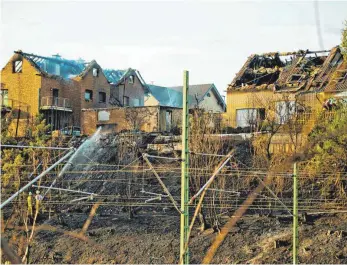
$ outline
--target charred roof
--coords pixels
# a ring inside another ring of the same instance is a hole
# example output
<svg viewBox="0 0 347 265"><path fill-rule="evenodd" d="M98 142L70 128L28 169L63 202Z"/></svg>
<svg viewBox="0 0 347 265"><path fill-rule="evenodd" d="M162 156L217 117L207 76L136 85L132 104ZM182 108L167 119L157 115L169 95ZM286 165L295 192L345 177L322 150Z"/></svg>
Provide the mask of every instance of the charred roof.
<svg viewBox="0 0 347 265"><path fill-rule="evenodd" d="M317 51L301 50L294 52L279 53L279 52L251 55L228 87L228 91L253 91L270 89L276 92L284 92L313 91L318 92L326 90L333 91L338 91L347 89L347 65L344 61L339 47L335 47L330 50Z"/></svg>
<svg viewBox="0 0 347 265"><path fill-rule="evenodd" d="M88 66L95 63L95 61L88 63L81 59L77 60L70 60L62 58L59 54L50 57L38 55L30 53L25 53L20 50L15 52L19 57L23 57L26 59L41 73L48 76L57 76L66 79L72 78L77 76L83 74Z"/></svg>

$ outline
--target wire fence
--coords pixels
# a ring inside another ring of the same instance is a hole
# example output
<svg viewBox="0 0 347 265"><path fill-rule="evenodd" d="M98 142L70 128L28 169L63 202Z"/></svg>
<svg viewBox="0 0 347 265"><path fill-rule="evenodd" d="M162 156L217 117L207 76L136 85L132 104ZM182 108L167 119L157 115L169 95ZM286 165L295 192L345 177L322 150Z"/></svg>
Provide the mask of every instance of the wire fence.
<svg viewBox="0 0 347 265"><path fill-rule="evenodd" d="M180 203L180 180L181 169L177 160L173 163L165 164L154 164L151 169L143 164L132 165L116 164L77 164L73 166L90 166L88 170L68 170L64 173L65 177L56 183L57 190L52 190L50 199L44 200L44 204L51 207L55 206L74 205L79 207L87 205L92 205L98 200L101 206L128 207L147 207L170 208L174 206L165 195L160 184L153 174L152 168L158 173L172 194L173 199ZM235 168L228 164L216 177L224 180L223 187L216 184L208 190L205 199L204 208L226 210L238 208L252 190L251 186L259 182L258 178L262 179L270 173L262 168ZM323 192L322 187L325 182L330 182L337 172L327 172L313 178L311 176L311 172L304 171L298 173L299 187L299 211L316 212L314 211L333 212L347 211L346 201L342 198L335 198ZM269 191L262 191L252 205L248 205L248 209L254 211L279 211L292 210L292 172L288 171L273 172L273 180L287 182L280 192L276 192L275 197ZM196 178L207 179L212 173L212 169L204 168L190 168L188 172ZM35 189L41 189L38 187L51 184L52 180L59 173L55 171L48 174ZM85 198L85 194L73 194L66 192L58 189L73 189L77 191L95 193L93 199ZM347 181L347 172L339 172L341 181ZM116 189L112 190L106 188L99 194L100 185L105 186L110 185ZM4 191L1 196L3 200L9 197L11 193ZM30 179L21 181L21 186L29 183ZM8 185L15 184L17 180L9 180ZM25 196L19 201L13 203L25 203ZM162 157L152 157L152 159L169 160ZM130 194L123 193L126 189L130 190ZM21 173L25 174L31 172L26 170ZM195 192L191 188L191 197ZM155 196L161 197L155 202ZM152 198L154 202L146 202ZM194 209L194 204L189 207ZM277 189L270 185L273 190Z"/></svg>

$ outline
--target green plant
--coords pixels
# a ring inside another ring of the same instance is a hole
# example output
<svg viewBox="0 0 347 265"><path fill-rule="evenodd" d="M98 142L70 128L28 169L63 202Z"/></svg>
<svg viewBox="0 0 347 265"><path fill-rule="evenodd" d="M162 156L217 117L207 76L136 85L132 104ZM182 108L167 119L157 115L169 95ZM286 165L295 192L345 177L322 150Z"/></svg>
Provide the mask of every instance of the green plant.
<svg viewBox="0 0 347 265"><path fill-rule="evenodd" d="M344 27L342 31L341 43L342 53L344 57L345 61L347 61L347 19L344 23Z"/></svg>
<svg viewBox="0 0 347 265"><path fill-rule="evenodd" d="M327 118L324 114L319 119L317 124L309 136L309 146L307 156L309 159L306 169L312 177L323 175L333 172L335 173L327 180L321 188L322 193L330 195L334 197L346 197L347 182L343 177L347 172L347 107L343 106L339 109L337 109L333 116Z"/></svg>

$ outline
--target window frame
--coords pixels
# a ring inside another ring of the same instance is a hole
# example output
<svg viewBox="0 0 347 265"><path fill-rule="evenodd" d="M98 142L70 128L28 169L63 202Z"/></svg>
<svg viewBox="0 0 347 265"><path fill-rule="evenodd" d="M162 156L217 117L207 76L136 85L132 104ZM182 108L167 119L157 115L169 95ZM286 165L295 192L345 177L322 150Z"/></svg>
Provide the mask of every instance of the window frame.
<svg viewBox="0 0 347 265"><path fill-rule="evenodd" d="M134 78L135 80L134 75L130 75L128 81L129 84L134 84Z"/></svg>
<svg viewBox="0 0 347 265"><path fill-rule="evenodd" d="M244 128L252 126L256 124L257 120L258 112L258 108L239 108L241 109L236 109L236 127L239 127ZM239 116L240 115L244 116L243 117L243 119L239 119ZM241 113L243 112L248 112L246 113ZM249 122L252 120L252 123ZM247 116L247 117L245 116L246 114ZM239 113L239 115L237 114Z"/></svg>
<svg viewBox="0 0 347 265"><path fill-rule="evenodd" d="M166 110L165 113L165 130L169 132L172 128L173 117L172 116L172 110Z"/></svg>
<svg viewBox="0 0 347 265"><path fill-rule="evenodd" d="M13 61L12 66L12 72L15 73L22 73L23 67L23 61L24 60L21 59ZM20 62L20 69L18 71L16 70L17 66L16 63L19 62Z"/></svg>
<svg viewBox="0 0 347 265"><path fill-rule="evenodd" d="M141 106L141 102L140 98L133 98L132 100L132 104L130 104L134 107L138 107Z"/></svg>
<svg viewBox="0 0 347 265"><path fill-rule="evenodd" d="M276 107L275 105L276 112L275 110L276 120L277 124L281 125L286 124L291 117L291 116L297 112L297 102L294 100L288 100L290 101L283 100L279 100L281 101L276 101ZM280 105L281 103L282 107ZM284 105L284 109L283 107Z"/></svg>
<svg viewBox="0 0 347 265"><path fill-rule="evenodd" d="M246 128L252 126L258 125L265 120L266 116L266 109L264 108L259 108L256 107L252 108L244 108L236 109L236 127ZM242 114L242 112L248 112L243 114L243 119L238 119L238 113ZM239 124L243 126L238 126ZM248 117L244 116L247 115ZM249 122L250 120L251 122L251 123Z"/></svg>
<svg viewBox="0 0 347 265"><path fill-rule="evenodd" d="M2 106L6 106L10 105L7 103L9 102L8 95L8 91L9 93L8 89L1 89L0 92L1 100L1 104ZM6 105L5 103L6 101Z"/></svg>
<svg viewBox="0 0 347 265"><path fill-rule="evenodd" d="M52 105L54 106L58 106L59 100L59 89L57 88L52 88Z"/></svg>
<svg viewBox="0 0 347 265"><path fill-rule="evenodd" d="M93 73L93 77L98 77L99 75L99 69L95 67L94 67L92 71Z"/></svg>
<svg viewBox="0 0 347 265"><path fill-rule="evenodd" d="M130 105L130 98L127 96L123 96L123 106L125 106L129 107ZM127 100L127 104L125 104L125 100Z"/></svg>
<svg viewBox="0 0 347 265"><path fill-rule="evenodd" d="M106 103L106 101L107 97L106 92L100 91L98 93L99 98L97 99L99 99L99 103ZM102 102L101 98L101 94L104 100Z"/></svg>
<svg viewBox="0 0 347 265"><path fill-rule="evenodd" d="M93 91L88 89L86 89L84 94L84 98L86 102L94 101L93 100ZM86 96L89 92L90 96L89 100L88 98L87 100Z"/></svg>

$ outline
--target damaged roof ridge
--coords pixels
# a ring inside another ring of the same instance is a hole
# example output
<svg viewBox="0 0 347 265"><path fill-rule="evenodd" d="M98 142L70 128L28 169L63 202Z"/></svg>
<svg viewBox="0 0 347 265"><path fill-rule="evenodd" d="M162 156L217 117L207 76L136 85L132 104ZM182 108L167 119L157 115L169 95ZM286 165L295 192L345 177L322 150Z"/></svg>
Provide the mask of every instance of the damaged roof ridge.
<svg viewBox="0 0 347 265"><path fill-rule="evenodd" d="M189 84L189 87L194 86L211 85L210 86L214 85L214 83L205 83L201 84ZM171 89L172 88L183 88L183 86L181 85L177 85L179 86L168 86L166 87Z"/></svg>
<svg viewBox="0 0 347 265"><path fill-rule="evenodd" d="M17 50L19 51L14 51L14 53L22 55L27 58L31 59L30 56L53 61L60 63L70 63L76 65L88 65L94 61L96 60L93 60L89 62L88 62L83 59L79 59L75 60L71 59L67 59L63 57L59 56L60 57L56 57L50 56L52 57L46 56L44 56L32 53L28 53L21 51L23 50ZM78 61L80 60L81 62Z"/></svg>
<svg viewBox="0 0 347 265"><path fill-rule="evenodd" d="M98 63L94 60L87 62L83 59L73 60L64 58L59 55L54 55L50 57L38 55L33 53L27 53L19 50L13 52L20 57L27 60L33 67L37 69L39 73L43 76L50 78L65 80L72 80L76 77L83 75L85 73L86 69L90 69L90 66Z"/></svg>
<svg viewBox="0 0 347 265"><path fill-rule="evenodd" d="M258 54L251 54L251 56L281 56L298 55L313 54L320 53L324 53L332 51L330 50L332 49L328 50L310 51L309 49L303 50L300 49L300 50L289 52L270 52Z"/></svg>
<svg viewBox="0 0 347 265"><path fill-rule="evenodd" d="M136 69L129 67L127 69L119 70L109 68L105 68L102 70L105 76L109 82L110 83L117 86L118 85L125 81L125 79L129 77L131 75L136 75L140 82L143 86L146 91L147 89L147 85L145 81L140 72Z"/></svg>

